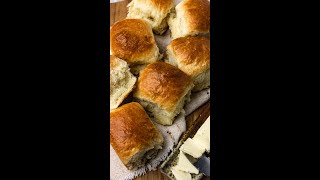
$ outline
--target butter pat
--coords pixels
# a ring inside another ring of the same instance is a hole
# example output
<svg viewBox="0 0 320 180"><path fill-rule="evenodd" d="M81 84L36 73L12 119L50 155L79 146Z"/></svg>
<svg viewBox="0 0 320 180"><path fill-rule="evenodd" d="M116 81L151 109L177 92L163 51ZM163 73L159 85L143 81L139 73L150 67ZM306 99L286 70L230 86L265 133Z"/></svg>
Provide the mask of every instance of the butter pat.
<svg viewBox="0 0 320 180"><path fill-rule="evenodd" d="M199 129L193 138L192 138L196 143L197 144L203 148L208 152L210 152L210 115L207 120L205 122Z"/></svg>
<svg viewBox="0 0 320 180"><path fill-rule="evenodd" d="M209 139L210 141L210 115L201 127L200 127L195 135L196 136L205 134Z"/></svg>
<svg viewBox="0 0 320 180"><path fill-rule="evenodd" d="M176 180L191 180L191 174L183 171L178 170L176 167L177 166L175 166L171 168L171 170L173 174L174 175Z"/></svg>
<svg viewBox="0 0 320 180"><path fill-rule="evenodd" d="M205 148L202 147L197 144L193 139L189 138L183 143L184 144L180 147L180 151L184 151L183 152L188 154L194 157L194 158L198 158L202 156L202 155L205 151Z"/></svg>
<svg viewBox="0 0 320 180"><path fill-rule="evenodd" d="M180 152L178 162L176 166L175 166L177 170L179 170L184 171L189 173L198 174L199 172L199 171L188 159L185 154L181 151Z"/></svg>
<svg viewBox="0 0 320 180"><path fill-rule="evenodd" d="M199 146L200 146L204 149L209 153L210 151L210 142L209 137L208 139L205 135L201 134L201 135L196 136L192 138L195 143Z"/></svg>

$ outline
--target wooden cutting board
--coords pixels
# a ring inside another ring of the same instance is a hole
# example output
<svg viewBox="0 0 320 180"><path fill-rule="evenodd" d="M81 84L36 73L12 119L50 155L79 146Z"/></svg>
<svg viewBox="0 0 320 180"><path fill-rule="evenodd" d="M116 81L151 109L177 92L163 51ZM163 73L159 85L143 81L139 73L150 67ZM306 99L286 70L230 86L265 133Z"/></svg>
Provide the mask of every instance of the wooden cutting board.
<svg viewBox="0 0 320 180"><path fill-rule="evenodd" d="M125 19L127 14L127 6L131 0L126 0L124 1L110 4L110 26L112 26L117 21ZM193 113L186 117L187 127L188 129L192 125L194 121L199 120L207 119L209 117L210 113L210 101L209 101L195 111ZM135 180L170 180L158 170L154 171L151 171L146 173L145 175L135 178ZM206 180L210 179L209 177L205 177L204 180Z"/></svg>

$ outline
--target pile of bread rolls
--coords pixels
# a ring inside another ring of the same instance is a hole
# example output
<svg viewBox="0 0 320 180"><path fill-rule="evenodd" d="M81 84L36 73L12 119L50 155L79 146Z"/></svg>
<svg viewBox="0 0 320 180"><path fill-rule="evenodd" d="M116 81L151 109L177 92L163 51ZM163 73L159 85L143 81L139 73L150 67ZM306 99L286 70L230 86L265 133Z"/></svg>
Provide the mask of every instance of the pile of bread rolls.
<svg viewBox="0 0 320 180"><path fill-rule="evenodd" d="M132 0L128 5L128 13L126 19L116 22L110 29L110 142L115 151L126 167L130 170L135 170L143 166L151 159L155 157L163 145L163 137L154 124L155 123L168 126L172 125L176 116L180 113L184 106L190 99L191 93L210 87L210 2L206 0L182 0L176 7L173 0ZM155 41L154 34L162 35L169 28L171 32L171 41L165 52L161 53ZM132 102L126 103L123 102L132 91L133 97Z"/></svg>

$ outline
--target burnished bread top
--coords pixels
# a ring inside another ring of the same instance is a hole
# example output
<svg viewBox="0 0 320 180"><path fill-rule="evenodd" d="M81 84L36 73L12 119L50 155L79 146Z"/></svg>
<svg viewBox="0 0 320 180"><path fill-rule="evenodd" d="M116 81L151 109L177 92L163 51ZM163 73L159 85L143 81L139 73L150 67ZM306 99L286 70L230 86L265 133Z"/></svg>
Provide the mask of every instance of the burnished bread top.
<svg viewBox="0 0 320 180"><path fill-rule="evenodd" d="M180 5L177 6L177 11L182 11L186 20L188 29L191 31L209 32L210 30L210 2L207 0L183 0Z"/></svg>
<svg viewBox="0 0 320 180"><path fill-rule="evenodd" d="M132 103L126 104L110 112L110 142L112 146L124 164L127 165L131 158L135 155L141 151L149 150L153 148L158 145L162 145L163 141L163 137L162 136L145 111L139 103L133 102Z"/></svg>
<svg viewBox="0 0 320 180"><path fill-rule="evenodd" d="M210 68L210 39L207 37L182 37L176 39L172 41L171 42L167 47L168 54L170 54L172 59L171 59L178 67L180 69L187 74L192 77L194 77L202 73Z"/></svg>
<svg viewBox="0 0 320 180"><path fill-rule="evenodd" d="M143 20L139 19L124 19L126 20L119 21L113 25L110 29L110 48L111 54L124 60L128 62L129 65L142 64L151 63L157 61L159 57L159 50L155 42L154 36L151 27L148 23Z"/></svg>
<svg viewBox="0 0 320 180"><path fill-rule="evenodd" d="M170 13L170 16L168 20L168 24L171 31L171 38L174 39L179 37L202 35L203 35L207 36L210 32L210 2L207 0L184 0L181 2L176 6L174 11Z"/></svg>
<svg viewBox="0 0 320 180"><path fill-rule="evenodd" d="M134 97L151 102L157 105L161 108L172 112L174 111L179 102L194 85L193 84L191 77L190 77L182 71L176 67L170 64L163 62L157 62L148 65L140 74L139 79L138 77L137 87L134 91Z"/></svg>

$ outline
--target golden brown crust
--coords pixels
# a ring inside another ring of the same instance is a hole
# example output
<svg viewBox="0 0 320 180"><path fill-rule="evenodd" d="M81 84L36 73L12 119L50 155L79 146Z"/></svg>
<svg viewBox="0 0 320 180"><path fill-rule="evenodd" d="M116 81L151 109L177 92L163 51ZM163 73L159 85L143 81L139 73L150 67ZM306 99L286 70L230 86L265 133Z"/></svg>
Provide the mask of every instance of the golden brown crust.
<svg viewBox="0 0 320 180"><path fill-rule="evenodd" d="M163 142L163 138L141 105L135 102L131 102L133 103L126 104L110 112L110 142L112 146L124 164L127 165L131 158L140 151L151 149L155 146L153 145L162 144Z"/></svg>
<svg viewBox="0 0 320 180"><path fill-rule="evenodd" d="M185 94L188 87L193 86L192 79L186 74L182 71L176 67L170 64L163 62L157 62L148 65L144 70L140 72L140 75L138 79L137 87L134 92L134 96L141 99L146 100L153 103L158 105L159 107L168 111L174 111L176 106L178 102Z"/></svg>
<svg viewBox="0 0 320 180"><path fill-rule="evenodd" d="M174 40L168 45L167 49L174 55L177 62L178 68L180 69L187 74L192 77L194 77L202 73L210 68L210 41L208 37L182 37Z"/></svg>
<svg viewBox="0 0 320 180"><path fill-rule="evenodd" d="M116 58L118 58L112 55L110 55L110 68L113 68L117 65Z"/></svg>
<svg viewBox="0 0 320 180"><path fill-rule="evenodd" d="M189 30L194 31L205 32L209 32L210 30L210 2L207 0L185 0L182 8L184 9L184 14L186 19L187 25Z"/></svg>
<svg viewBox="0 0 320 180"><path fill-rule="evenodd" d="M152 31L150 25L143 20L139 19L126 19L116 23L111 27L110 32L110 47L113 55L118 57L126 61L130 64L145 64L145 62L141 62L142 60L148 58L150 55L150 58L156 54L155 52L157 49Z"/></svg>

